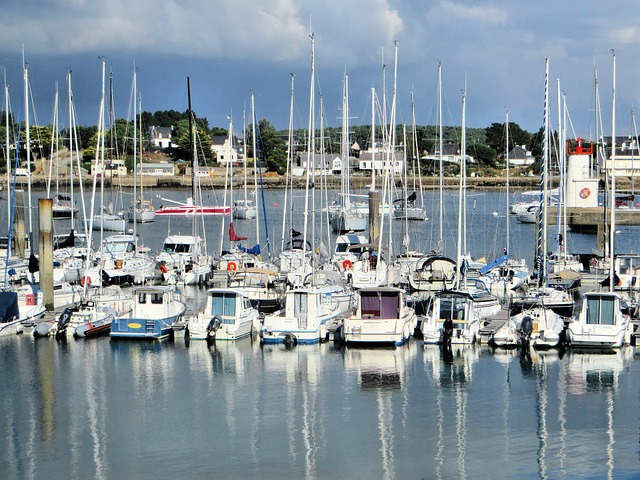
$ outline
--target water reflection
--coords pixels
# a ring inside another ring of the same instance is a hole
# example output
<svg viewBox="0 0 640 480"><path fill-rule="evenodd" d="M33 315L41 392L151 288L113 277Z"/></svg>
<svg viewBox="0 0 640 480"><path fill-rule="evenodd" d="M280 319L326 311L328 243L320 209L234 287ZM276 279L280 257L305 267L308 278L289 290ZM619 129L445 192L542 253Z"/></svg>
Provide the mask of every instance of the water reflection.
<svg viewBox="0 0 640 480"><path fill-rule="evenodd" d="M458 345L438 346L424 345L424 352L425 367L430 368L431 375L437 387L436 394L437 442L435 452L435 474L437 478L448 478L451 474L451 467L446 460L449 456L445 455L450 439L454 438L455 448L457 453L455 465L457 472L456 476L460 478L467 478L466 455L467 421L468 387L473 377L473 366L479 360L480 349L473 345Z"/></svg>
<svg viewBox="0 0 640 480"><path fill-rule="evenodd" d="M344 364L347 370L356 372L358 384L361 390L374 393L376 402L378 435L380 440L379 450L381 459L382 479L392 479L397 477L395 461L394 412L394 399L399 389L402 393L401 420L404 428L408 415L406 411L408 402L406 397L407 383L407 365L414 361L417 351L417 346L411 342L399 348L380 348L346 347L343 352Z"/></svg>

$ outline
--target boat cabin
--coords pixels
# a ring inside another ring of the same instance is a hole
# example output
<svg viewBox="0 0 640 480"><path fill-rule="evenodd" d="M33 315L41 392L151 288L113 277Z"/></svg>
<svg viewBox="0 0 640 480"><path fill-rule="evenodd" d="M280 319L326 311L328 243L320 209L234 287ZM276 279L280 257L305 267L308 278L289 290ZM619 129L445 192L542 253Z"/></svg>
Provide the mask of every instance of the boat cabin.
<svg viewBox="0 0 640 480"><path fill-rule="evenodd" d="M365 288L359 290L359 302L357 316L363 319L396 319L400 318L402 303L402 290L394 288Z"/></svg>

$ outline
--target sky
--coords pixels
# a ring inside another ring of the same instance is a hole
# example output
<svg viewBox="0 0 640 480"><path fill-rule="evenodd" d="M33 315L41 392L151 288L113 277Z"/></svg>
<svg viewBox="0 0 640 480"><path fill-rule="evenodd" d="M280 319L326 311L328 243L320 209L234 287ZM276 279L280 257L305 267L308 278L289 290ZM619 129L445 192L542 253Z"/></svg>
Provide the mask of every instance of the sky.
<svg viewBox="0 0 640 480"><path fill-rule="evenodd" d="M315 39L315 116L319 116L321 96L326 126L340 127L343 77L349 77L349 120L352 125L371 123L371 88L390 106L394 81L394 44L399 45L396 81L397 123L411 124L411 95L412 91L417 125L437 125L438 87L438 63L442 66L442 107L444 125L462 125L462 92L466 88L466 126L482 128L505 121L505 115L531 133L543 126L545 58L549 58L550 119L554 125L558 118L558 82L567 107L569 137L595 138L595 75L596 69L604 135L611 134L613 103L613 49L616 61L616 134L634 134L632 110L640 103L638 51L640 47L640 10L627 1L475 0L199 0L16 0L4 2L0 16L0 67L5 70L12 113L24 119L23 55L27 64L31 96L30 122L46 126L52 122L56 82L60 91L61 104L67 103L66 74L70 69L77 119L82 126L98 124L103 58L113 79L114 117L132 118L131 88L134 65L137 73L137 88L143 111L187 110L187 76L191 82L192 107L198 117L207 117L210 126L227 127L230 116L237 132L250 117L251 94L255 97L256 117L268 119L277 129L288 129L292 78L295 74L293 127L307 128L310 107L311 31ZM61 113L60 125L68 125L68 119Z"/></svg>

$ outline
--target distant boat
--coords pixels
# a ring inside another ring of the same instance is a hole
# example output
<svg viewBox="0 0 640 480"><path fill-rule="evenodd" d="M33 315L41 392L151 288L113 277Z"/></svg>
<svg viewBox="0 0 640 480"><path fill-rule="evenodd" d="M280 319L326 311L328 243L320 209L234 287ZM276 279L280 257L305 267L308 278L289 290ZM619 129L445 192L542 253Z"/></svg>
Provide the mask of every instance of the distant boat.
<svg viewBox="0 0 640 480"><path fill-rule="evenodd" d="M162 198L163 201L175 204L167 206L161 205L160 209L156 210L156 215L163 216L175 215L184 216L188 216L203 215L207 216L216 215L229 215L231 211L231 206L206 206L194 205L193 198L189 197L185 203L178 202L167 198Z"/></svg>

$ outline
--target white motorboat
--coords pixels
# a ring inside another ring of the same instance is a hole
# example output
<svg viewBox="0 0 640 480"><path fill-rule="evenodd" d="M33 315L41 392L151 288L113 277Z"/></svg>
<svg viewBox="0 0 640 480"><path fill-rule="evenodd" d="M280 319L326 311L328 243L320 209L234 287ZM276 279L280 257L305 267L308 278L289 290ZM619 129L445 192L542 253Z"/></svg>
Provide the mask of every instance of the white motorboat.
<svg viewBox="0 0 640 480"><path fill-rule="evenodd" d="M437 344L441 343L448 344L471 344L479 340L480 321L481 317L475 307L475 303L471 294L463 291L456 291L444 290L435 293L431 307L421 323L421 329L425 344Z"/></svg>
<svg viewBox="0 0 640 480"><path fill-rule="evenodd" d="M391 287L361 288L357 293L357 307L353 315L344 318L342 330L342 338L347 345L356 344L394 345L399 346L407 342L415 330L417 319L414 309L407 306L404 291L398 288Z"/></svg>
<svg viewBox="0 0 640 480"><path fill-rule="evenodd" d="M583 297L583 303L581 311L577 318L571 321L567 328L567 339L571 346L577 348L617 348L630 343L633 327L629 316L623 313L620 294L613 292L586 292Z"/></svg>
<svg viewBox="0 0 640 480"><path fill-rule="evenodd" d="M224 340L237 340L251 334L253 328L258 328L259 313L252 305L248 295L240 289L222 288L212 288L207 291L207 302L204 310L190 317L187 322L188 335L190 339Z"/></svg>
<svg viewBox="0 0 640 480"><path fill-rule="evenodd" d="M565 326L564 318L559 315L549 308L542 306L537 306L527 309L509 318L508 321L497 330L490 339L490 342L497 347L512 347L516 346L529 345L535 348L552 348L558 346L561 340L561 335Z"/></svg>

